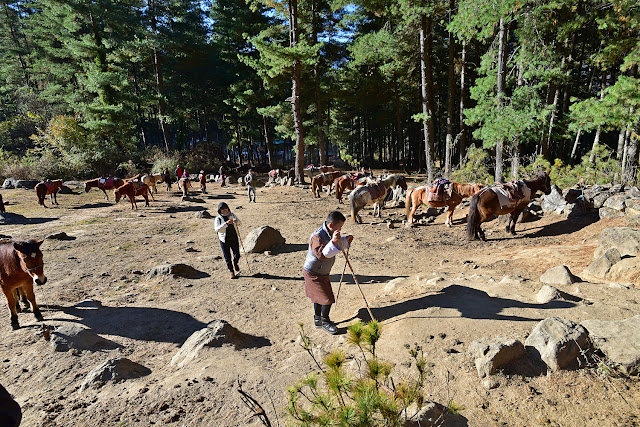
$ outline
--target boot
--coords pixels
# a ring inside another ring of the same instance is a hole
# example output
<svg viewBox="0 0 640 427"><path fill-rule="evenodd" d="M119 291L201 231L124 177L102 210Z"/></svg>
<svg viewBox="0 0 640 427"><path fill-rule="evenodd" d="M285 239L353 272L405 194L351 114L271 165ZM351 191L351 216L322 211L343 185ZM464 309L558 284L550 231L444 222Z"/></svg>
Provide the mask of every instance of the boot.
<svg viewBox="0 0 640 427"><path fill-rule="evenodd" d="M314 315L314 324L316 328L322 328L322 324L321 317L316 315Z"/></svg>
<svg viewBox="0 0 640 427"><path fill-rule="evenodd" d="M337 327L330 319L321 317L320 322L321 320L321 328L327 332L333 335L337 333Z"/></svg>

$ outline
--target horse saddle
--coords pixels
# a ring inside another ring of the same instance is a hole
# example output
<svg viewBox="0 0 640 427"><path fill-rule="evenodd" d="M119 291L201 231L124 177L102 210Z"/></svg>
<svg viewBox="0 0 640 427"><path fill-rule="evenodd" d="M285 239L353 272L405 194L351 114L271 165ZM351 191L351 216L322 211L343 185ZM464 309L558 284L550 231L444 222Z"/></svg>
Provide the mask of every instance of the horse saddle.
<svg viewBox="0 0 640 427"><path fill-rule="evenodd" d="M439 178L434 181L432 185L427 187L427 201L443 201L447 199L451 196L451 182L444 178Z"/></svg>
<svg viewBox="0 0 640 427"><path fill-rule="evenodd" d="M504 187L507 191L508 196L510 201L516 202L524 198L525 196L523 189L525 185L523 181L519 180L520 181L512 181L505 184Z"/></svg>
<svg viewBox="0 0 640 427"><path fill-rule="evenodd" d="M378 199L385 196L387 191L387 189L385 185L379 182L372 184L368 185L369 191L373 200Z"/></svg>
<svg viewBox="0 0 640 427"><path fill-rule="evenodd" d="M522 183L520 186L518 196L521 194L522 196L514 199L512 194L514 190L513 188L507 185L502 185L498 186L490 187L493 192L497 195L500 205L502 209L507 209L514 208L518 204L530 200L531 194L531 189L524 184L524 182L520 181Z"/></svg>
<svg viewBox="0 0 640 427"><path fill-rule="evenodd" d="M113 184L114 178L100 178L99 180L99 184L103 186L109 187L114 185Z"/></svg>
<svg viewBox="0 0 640 427"><path fill-rule="evenodd" d="M45 181L44 183L46 187L48 192L52 192L56 190L56 186L51 182L49 181Z"/></svg>

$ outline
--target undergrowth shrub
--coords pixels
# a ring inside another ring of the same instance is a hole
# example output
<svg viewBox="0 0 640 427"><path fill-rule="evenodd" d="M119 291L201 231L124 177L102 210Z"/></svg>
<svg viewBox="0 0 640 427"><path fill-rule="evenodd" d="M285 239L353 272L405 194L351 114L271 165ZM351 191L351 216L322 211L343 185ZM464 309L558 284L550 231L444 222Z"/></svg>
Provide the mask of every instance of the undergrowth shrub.
<svg viewBox="0 0 640 427"><path fill-rule="evenodd" d="M489 184L493 182L493 177L489 172L489 168L491 164L491 160L487 151L481 148L477 148L472 144L468 149L461 167L450 174L453 181L462 182L473 182Z"/></svg>

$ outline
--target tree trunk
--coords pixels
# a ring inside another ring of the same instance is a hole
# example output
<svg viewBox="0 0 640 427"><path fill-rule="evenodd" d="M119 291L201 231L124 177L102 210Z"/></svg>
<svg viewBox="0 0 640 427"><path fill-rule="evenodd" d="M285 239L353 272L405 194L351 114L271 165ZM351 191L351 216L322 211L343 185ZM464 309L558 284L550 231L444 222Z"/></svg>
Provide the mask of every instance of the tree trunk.
<svg viewBox="0 0 640 427"><path fill-rule="evenodd" d="M497 82L497 96L498 110L502 111L502 100L504 89L504 82L505 78L504 73L505 64L504 64L506 45L506 31L504 18L501 18L499 24L499 32L498 59ZM503 183L503 171L504 167L503 154L503 140L499 139L496 144L496 162L494 180L498 183Z"/></svg>
<svg viewBox="0 0 640 427"><path fill-rule="evenodd" d="M264 134L266 143L266 147L268 155L268 161L270 169L275 169L275 164L273 154L274 156L273 147L273 143L271 137L267 116L262 116L263 120Z"/></svg>
<svg viewBox="0 0 640 427"><path fill-rule="evenodd" d="M300 83L301 65L300 60L295 59L293 64L292 83L292 107L294 123L294 130L296 137L295 181L300 184L305 184L304 173L304 165L305 161L304 154L304 132L301 114L300 99ZM289 0L289 5L290 47L295 48L299 40L298 27L298 0Z"/></svg>
<svg viewBox="0 0 640 427"><path fill-rule="evenodd" d="M601 132L601 126L598 126L597 129L591 151L589 161L593 163L595 156L595 152L599 143ZM604 99L604 92L606 84L606 71L602 71L601 83L600 100Z"/></svg>
<svg viewBox="0 0 640 427"><path fill-rule="evenodd" d="M467 126L464 122L464 113L466 105L467 88L465 79L466 77L466 70L467 66L466 61L466 41L463 41L462 46L461 61L460 84L461 85L460 92L460 107L459 116L460 126L459 159L460 167L462 167L466 154L467 134Z"/></svg>
<svg viewBox="0 0 640 427"><path fill-rule="evenodd" d="M325 145L324 122L321 95L321 83L319 67L320 67L319 62L321 58L319 57L314 64L313 71L315 91L316 116L317 124L319 162L322 166L327 164ZM318 19L317 2L316 0L312 0L312 47L318 43Z"/></svg>
<svg viewBox="0 0 640 427"><path fill-rule="evenodd" d="M160 51L154 47L153 50L153 57L154 69L156 80L156 88L158 99L159 120L166 152L168 153L170 149L170 139L168 127L166 121L166 104L164 94L163 71L161 63L162 60ZM154 35L157 34L157 23L155 13L155 3L151 2L147 2L150 10L151 24Z"/></svg>
<svg viewBox="0 0 640 427"><path fill-rule="evenodd" d="M434 140L433 129L433 100L432 87L433 85L431 73L431 59L432 54L431 47L432 43L431 28L431 19L422 14L421 18L420 35L421 80L422 103L423 111L423 128L425 148L425 157L427 173L427 178L429 182L433 182L432 154L433 150L431 142Z"/></svg>
<svg viewBox="0 0 640 427"><path fill-rule="evenodd" d="M445 149L445 154L444 177L448 179L450 178L453 149L454 127L455 101L455 91L456 87L454 66L455 54L455 44L453 34L449 31L449 41L448 52L449 56L448 73L448 101L447 124L447 129ZM455 0L450 0L449 5L449 9L450 17L454 12L455 4Z"/></svg>

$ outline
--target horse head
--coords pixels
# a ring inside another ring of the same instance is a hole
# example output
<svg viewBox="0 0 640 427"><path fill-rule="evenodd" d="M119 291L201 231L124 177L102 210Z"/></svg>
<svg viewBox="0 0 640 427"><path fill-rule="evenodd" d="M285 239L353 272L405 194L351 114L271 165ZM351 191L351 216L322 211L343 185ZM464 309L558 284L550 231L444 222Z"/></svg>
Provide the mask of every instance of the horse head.
<svg viewBox="0 0 640 427"><path fill-rule="evenodd" d="M543 192L543 193L547 195L551 193L551 183L549 173L545 171L540 171L536 173L536 175L531 179L540 183L540 187L539 190Z"/></svg>
<svg viewBox="0 0 640 427"><path fill-rule="evenodd" d="M27 274L29 274L32 278L35 285L43 285L46 283L47 279L43 271L44 262L43 261L43 255L40 249L40 245L44 242L42 241L28 240L24 242L14 242L13 246L19 258L21 266Z"/></svg>
<svg viewBox="0 0 640 427"><path fill-rule="evenodd" d="M115 202L118 203L120 200L122 196L121 189L123 188L119 188L114 191L115 198Z"/></svg>
<svg viewBox="0 0 640 427"><path fill-rule="evenodd" d="M396 182L398 186L399 185L405 192L407 190L407 186L406 179L403 175L400 175Z"/></svg>

